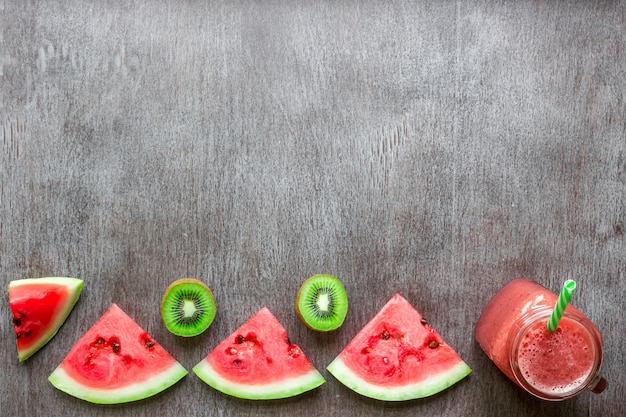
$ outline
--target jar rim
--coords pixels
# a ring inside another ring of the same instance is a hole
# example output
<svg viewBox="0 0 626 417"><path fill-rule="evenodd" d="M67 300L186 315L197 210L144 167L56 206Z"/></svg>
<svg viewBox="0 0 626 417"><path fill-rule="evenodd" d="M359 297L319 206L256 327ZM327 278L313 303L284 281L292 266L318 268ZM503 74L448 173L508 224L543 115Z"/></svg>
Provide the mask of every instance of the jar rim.
<svg viewBox="0 0 626 417"><path fill-rule="evenodd" d="M530 328L540 321L547 321L551 314L553 309L548 306L537 306L520 317L510 331L508 336L509 356L509 360L513 375L519 385L535 396L545 400L558 401L573 397L587 389L598 379L602 360L602 346L600 333L596 326L587 318L583 315L573 314L565 310L562 316L577 323L587 334L589 339L592 343L594 359L593 365L591 370L581 383L567 391L557 391L553 392L542 390L531 384L524 376L518 364L518 356L519 348L522 338Z"/></svg>

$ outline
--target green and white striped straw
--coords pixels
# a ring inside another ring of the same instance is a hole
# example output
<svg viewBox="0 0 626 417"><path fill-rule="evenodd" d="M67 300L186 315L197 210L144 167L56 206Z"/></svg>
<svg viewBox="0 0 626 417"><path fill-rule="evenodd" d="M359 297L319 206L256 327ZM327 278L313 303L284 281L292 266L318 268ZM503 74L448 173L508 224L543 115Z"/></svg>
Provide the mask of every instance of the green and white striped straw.
<svg viewBox="0 0 626 417"><path fill-rule="evenodd" d="M549 319L548 318L547 327L549 332L552 332L556 330L559 322L567 305L570 301L573 294L576 288L576 282L568 278L565 282L560 292L555 306Z"/></svg>

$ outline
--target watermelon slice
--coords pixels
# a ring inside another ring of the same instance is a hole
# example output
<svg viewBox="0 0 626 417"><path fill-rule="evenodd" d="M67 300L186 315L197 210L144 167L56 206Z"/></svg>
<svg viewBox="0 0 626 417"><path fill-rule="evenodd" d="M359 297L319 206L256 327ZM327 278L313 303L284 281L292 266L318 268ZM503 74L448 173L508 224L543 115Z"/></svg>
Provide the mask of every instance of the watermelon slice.
<svg viewBox="0 0 626 417"><path fill-rule="evenodd" d="M265 306L234 332L219 344L199 363L192 369L206 383L217 390L235 397L249 399L274 399L294 396L322 385L326 381L298 346L291 343L284 328L270 311Z"/></svg>
<svg viewBox="0 0 626 417"><path fill-rule="evenodd" d="M13 317L13 326L15 331L18 356L20 362L24 361L40 349L52 339L70 314L80 295L83 285L83 281L77 278L59 277L46 277L44 278L30 278L11 281L9 285L9 302Z"/></svg>
<svg viewBox="0 0 626 417"><path fill-rule="evenodd" d="M434 329L423 320L421 314L405 299L397 293L360 332L348 344L342 352L326 368L342 383L358 393L371 398L388 401L398 401L414 399L433 395L451 386L469 374L471 369Z"/></svg>
<svg viewBox="0 0 626 417"><path fill-rule="evenodd" d="M123 403L143 399L158 393L171 386L187 374L186 369L178 362L144 330L123 311L115 303L109 309L76 343L62 362L49 377L49 381L58 389L76 397L93 403L108 404Z"/></svg>

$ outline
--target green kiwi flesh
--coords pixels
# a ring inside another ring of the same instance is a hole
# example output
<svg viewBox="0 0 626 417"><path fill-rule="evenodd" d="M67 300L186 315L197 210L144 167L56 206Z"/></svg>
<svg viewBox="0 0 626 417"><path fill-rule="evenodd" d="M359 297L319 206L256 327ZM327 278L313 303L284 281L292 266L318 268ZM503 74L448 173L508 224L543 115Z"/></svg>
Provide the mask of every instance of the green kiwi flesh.
<svg viewBox="0 0 626 417"><path fill-rule="evenodd" d="M172 333L179 336L188 337L197 336L206 330L212 323L216 314L216 305L214 297L209 287L199 280L192 278L181 278L171 283L165 292L162 299L160 308L163 321L167 329Z"/></svg>
<svg viewBox="0 0 626 417"><path fill-rule="evenodd" d="M348 309L348 301L346 292L344 287L340 280L332 275L318 274L307 279L302 285L299 291L296 301L296 312L305 325L313 330L324 332L334 330L340 327L343 323L346 317Z"/></svg>

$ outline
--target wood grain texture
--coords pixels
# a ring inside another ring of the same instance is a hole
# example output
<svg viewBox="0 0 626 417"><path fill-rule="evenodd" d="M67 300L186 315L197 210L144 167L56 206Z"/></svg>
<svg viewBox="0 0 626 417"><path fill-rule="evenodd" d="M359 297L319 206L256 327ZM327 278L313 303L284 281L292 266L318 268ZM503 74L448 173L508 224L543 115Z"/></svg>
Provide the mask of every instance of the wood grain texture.
<svg viewBox="0 0 626 417"><path fill-rule="evenodd" d="M626 214L626 5L623 1L591 2L394 1L390 2L173 2L150 0L136 2L0 1L0 275L5 289L11 279L50 275L78 276L86 281L81 299L59 334L25 364L17 364L8 303L0 302L0 414L9 416L58 415L294 416L306 414L356 416L619 416L626 415L624 373ZM328 380L320 389L300 397L278 402L245 402L221 395L191 375L163 394L141 402L111 407L96 407L56 391L46 379L75 341L115 301L189 369L254 312L267 305ZM604 374L611 385L601 396L586 394L561 404L540 402L520 391L495 368L473 339L473 328L484 305L500 286L516 276L527 276L557 291L566 276L578 280L574 303L603 330L605 351ZM397 405L370 401L347 390L325 371L325 366L396 291L413 303L475 370L466 380L432 398ZM166 285L183 275L200 278L211 286L219 306L218 316L207 334L185 341L168 333L159 319L158 304ZM343 328L331 334L314 334L299 322L292 305L301 282L309 276L325 271L343 279L352 305Z"/></svg>

